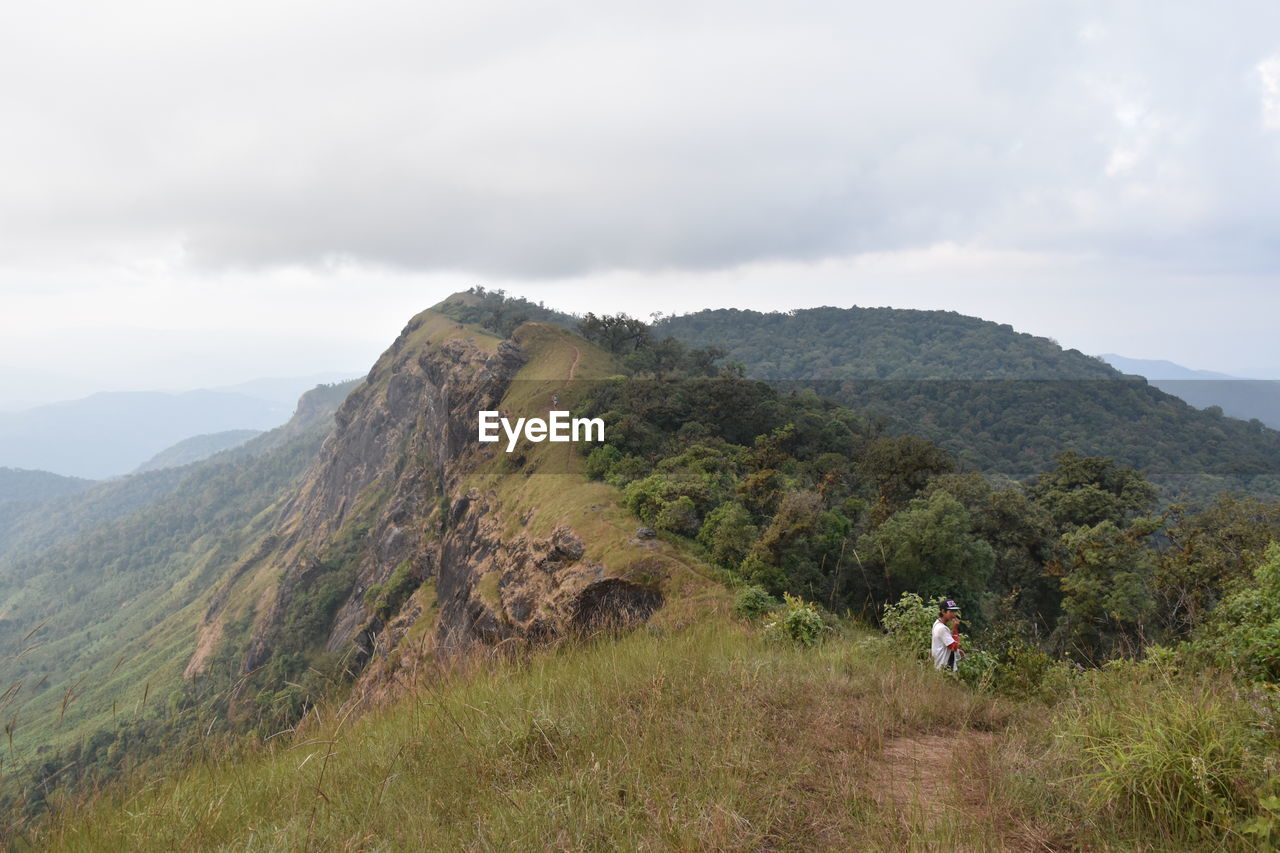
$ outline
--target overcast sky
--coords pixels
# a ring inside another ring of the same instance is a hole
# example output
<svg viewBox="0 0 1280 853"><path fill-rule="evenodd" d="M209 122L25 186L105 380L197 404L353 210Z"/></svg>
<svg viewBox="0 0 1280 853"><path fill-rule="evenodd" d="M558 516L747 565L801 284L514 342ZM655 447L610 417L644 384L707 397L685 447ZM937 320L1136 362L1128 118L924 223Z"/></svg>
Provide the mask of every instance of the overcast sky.
<svg viewBox="0 0 1280 853"><path fill-rule="evenodd" d="M865 3L657 2L150 2L53 2L0 5L0 407L112 389L188 388L269 376L366 369L413 313L472 283L501 288L572 311L672 312L730 305L765 309L852 304L951 309L1008 323L1090 353L1114 352L1233 373L1280 368L1280 238L1280 3L1260 2Z"/></svg>

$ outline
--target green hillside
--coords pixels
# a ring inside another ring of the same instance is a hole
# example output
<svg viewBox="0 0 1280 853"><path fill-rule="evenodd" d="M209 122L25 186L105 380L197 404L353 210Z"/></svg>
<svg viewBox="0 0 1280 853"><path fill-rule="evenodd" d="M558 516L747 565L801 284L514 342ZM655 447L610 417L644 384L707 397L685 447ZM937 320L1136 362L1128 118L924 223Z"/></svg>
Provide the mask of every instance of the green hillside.
<svg viewBox="0 0 1280 853"><path fill-rule="evenodd" d="M50 472L8 468L0 468L0 554L4 551L13 524L23 515L57 498L82 491L90 485L92 481L71 477L64 477Z"/></svg>
<svg viewBox="0 0 1280 853"><path fill-rule="evenodd" d="M187 465L204 459L214 454L240 445L262 432L257 430L230 430L222 432L200 435L185 439L161 451L136 469L135 473Z"/></svg>
<svg viewBox="0 0 1280 853"><path fill-rule="evenodd" d="M73 768L48 768L42 756L74 744L77 751L114 749L114 766L176 747L169 739L191 724L172 717L183 666L191 651L203 597L239 563L268 526L300 474L307 469L330 427L330 415L350 387L335 386L308 393L293 422L234 450L177 472L159 471L99 484L20 518L20 535L0 564L0 681L7 689L0 702L9 738L8 779L27 779ZM11 807L17 798L30 811L32 800L8 785L0 793Z"/></svg>
<svg viewBox="0 0 1280 853"><path fill-rule="evenodd" d="M907 646L864 630L845 628L812 647L773 638L759 626L710 611L697 620L667 619L629 635L549 648L512 661L482 656L460 666L418 669L404 698L365 716L330 704L270 742L225 751L215 741L174 762L163 776L138 774L129 787L58 802L52 819L25 838L40 849L76 851L206 849L327 850L808 850L833 851L1105 849L1207 851L1268 849L1277 836L1275 814L1252 793L1267 789L1276 742L1264 709L1213 677L1179 676L1166 665L1125 665L1088 676L1069 675L1044 695L1018 696L967 685L923 665Z"/></svg>
<svg viewBox="0 0 1280 853"><path fill-rule="evenodd" d="M1221 490L1241 490L1264 495L1280 495L1280 431L1198 410L1136 377L1127 378L1099 360L998 324L949 312L869 308L815 308L775 314L724 308L662 319L654 328L654 335L671 335L694 346L713 346L746 367L748 375L778 383L780 388L807 387L852 409L881 419L890 431L928 437L966 463L988 472L1021 478L1050 468L1055 454L1064 450L1109 457L1138 469L1165 488L1167 499L1183 494L1206 498Z"/></svg>

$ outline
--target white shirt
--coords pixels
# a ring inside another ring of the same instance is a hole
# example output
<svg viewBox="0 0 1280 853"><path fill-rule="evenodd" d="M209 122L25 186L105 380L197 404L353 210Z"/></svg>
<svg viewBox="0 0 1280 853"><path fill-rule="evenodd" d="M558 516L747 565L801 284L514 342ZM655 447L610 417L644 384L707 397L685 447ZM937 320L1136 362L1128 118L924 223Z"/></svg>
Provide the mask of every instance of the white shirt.
<svg viewBox="0 0 1280 853"><path fill-rule="evenodd" d="M936 667L940 669L945 668L948 663L949 645L954 642L954 638L948 626L939 619L933 624L931 653ZM956 668L953 663L952 668Z"/></svg>

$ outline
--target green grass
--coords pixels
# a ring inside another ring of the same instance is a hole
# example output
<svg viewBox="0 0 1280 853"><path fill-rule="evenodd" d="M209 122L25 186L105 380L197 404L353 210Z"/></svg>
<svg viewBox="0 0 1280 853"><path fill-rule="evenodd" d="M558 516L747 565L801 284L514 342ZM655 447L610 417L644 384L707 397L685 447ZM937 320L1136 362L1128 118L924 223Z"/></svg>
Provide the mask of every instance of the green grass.
<svg viewBox="0 0 1280 853"><path fill-rule="evenodd" d="M1275 774L1280 742L1276 727L1280 706L1273 690L1239 685L1210 672L1178 673L1159 665L1118 663L1085 676L1072 694L1057 706L1037 737L1028 729L1013 747L1032 757L1047 783L1025 791L1024 807L1038 813L1041 822L1101 843L1108 839L1138 838L1158 849L1275 849L1270 844L1280 840L1279 803L1269 809L1261 802L1276 791Z"/></svg>
<svg viewBox="0 0 1280 853"><path fill-rule="evenodd" d="M981 695L894 648L886 639L845 626L813 649L765 640L759 630L718 609L673 629L639 628L626 636L565 643L516 659L485 650L450 666L412 673L412 688L392 704L359 718L330 706L311 712L296 731L165 771L154 769L82 801L53 800L52 818L24 841L54 850L282 849L391 850L894 850L961 849L1266 850L1277 834L1265 795L1274 766L1274 708L1223 683L1200 679L1171 682L1144 672L1105 672L1088 677L1051 707Z"/></svg>
<svg viewBox="0 0 1280 853"><path fill-rule="evenodd" d="M109 793L87 803L60 805L51 824L30 840L42 847L71 850L250 849L731 849L900 849L912 832L910 804L885 801L884 747L891 739L916 733L999 727L1008 715L1002 704L958 688L931 671L857 636L833 640L815 649L765 643L756 632L719 614L670 633L641 629L623 638L543 650L522 661L476 659L462 672L423 674L418 690L385 712L345 720L333 708L314 713L291 739L275 738L260 753L228 756L149 783L135 778L131 793ZM956 809L931 823L932 837L998 840L998 828Z"/></svg>

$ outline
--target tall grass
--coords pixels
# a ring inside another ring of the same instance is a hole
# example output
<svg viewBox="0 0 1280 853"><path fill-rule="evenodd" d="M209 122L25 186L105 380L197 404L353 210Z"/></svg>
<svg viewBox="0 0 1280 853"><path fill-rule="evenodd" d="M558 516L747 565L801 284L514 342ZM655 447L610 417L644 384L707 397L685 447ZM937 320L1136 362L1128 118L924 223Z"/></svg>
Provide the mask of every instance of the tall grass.
<svg viewBox="0 0 1280 853"><path fill-rule="evenodd" d="M1280 748L1274 696L1211 673L1187 673L1145 664L1117 663L1083 677L1075 691L1053 709L1026 716L1020 737L1010 737L1003 746L1010 804L1053 835L1086 846L1131 846L1139 849L1214 850L1272 849L1279 830L1264 802L1274 785Z"/></svg>
<svg viewBox="0 0 1280 853"><path fill-rule="evenodd" d="M763 642L752 629L716 617L665 635L644 628L622 639L560 649L423 684L397 707L358 720L330 709L315 711L288 744L274 738L256 757L231 756L143 786L61 806L32 843L56 849L100 851L233 847L240 849L849 849L900 849L911 831L900 805L885 802L882 754L889 739L915 732L949 730L964 725L999 726L1005 712L998 702L978 696L876 644L836 638L815 649ZM956 832L981 839L988 829L974 825Z"/></svg>
<svg viewBox="0 0 1280 853"><path fill-rule="evenodd" d="M1052 706L983 696L867 634L845 629L811 648L763 639L760 631L720 613L667 630L648 626L620 638L573 643L508 660L487 657L445 672L419 672L416 687L400 702L359 717L334 707L315 708L296 731L264 741L252 753L229 751L163 777L139 778L81 801L54 798L51 819L26 839L35 847L66 850L277 849L304 850L701 850L1112 849L1167 850L1270 849L1280 828L1267 804L1276 768L1276 709L1272 697L1211 678L1127 663L1088 675Z"/></svg>

